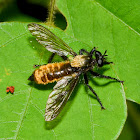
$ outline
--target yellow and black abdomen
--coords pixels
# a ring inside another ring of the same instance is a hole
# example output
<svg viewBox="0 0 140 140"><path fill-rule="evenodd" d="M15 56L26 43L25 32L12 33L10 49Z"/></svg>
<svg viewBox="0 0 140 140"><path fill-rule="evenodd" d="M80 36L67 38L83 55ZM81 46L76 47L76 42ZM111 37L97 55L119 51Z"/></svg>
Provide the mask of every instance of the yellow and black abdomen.
<svg viewBox="0 0 140 140"><path fill-rule="evenodd" d="M65 76L73 74L75 72L73 72L69 61L63 61L65 62L54 63L50 63L46 65L40 66L39 69L36 69L33 74L34 77L34 81L38 84L45 84L43 85L50 83L55 82L53 81L57 81L59 80Z"/></svg>

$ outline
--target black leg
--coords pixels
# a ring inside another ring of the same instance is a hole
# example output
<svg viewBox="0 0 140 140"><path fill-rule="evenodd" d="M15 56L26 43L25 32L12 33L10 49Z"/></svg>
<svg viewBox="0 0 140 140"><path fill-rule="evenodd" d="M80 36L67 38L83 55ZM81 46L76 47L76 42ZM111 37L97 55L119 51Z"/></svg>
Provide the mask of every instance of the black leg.
<svg viewBox="0 0 140 140"><path fill-rule="evenodd" d="M108 50L105 51L103 56L109 56L105 54L108 52L107 51Z"/></svg>
<svg viewBox="0 0 140 140"><path fill-rule="evenodd" d="M114 80L123 84L124 81L122 81L118 79L108 76L102 75L92 71L93 70L88 71L94 76L103 78L110 79Z"/></svg>
<svg viewBox="0 0 140 140"><path fill-rule="evenodd" d="M54 58L54 57L56 53L52 53L52 54L49 59L48 62L49 63L51 63L53 58ZM67 56L60 56L64 59L62 60L67 60L68 59Z"/></svg>
<svg viewBox="0 0 140 140"><path fill-rule="evenodd" d="M94 55L93 54L96 50L95 46L90 52L90 55Z"/></svg>
<svg viewBox="0 0 140 140"><path fill-rule="evenodd" d="M84 54L82 53L87 53L88 55L91 54L84 49L81 49L79 52L80 55Z"/></svg>
<svg viewBox="0 0 140 140"><path fill-rule="evenodd" d="M51 63L53 58L54 58L54 57L56 53L52 53L52 54L49 59L48 62L49 63ZM67 57L67 56L60 56L65 60L69 59ZM35 68L43 65L36 65L36 63L33 67ZM42 64L45 65L47 64Z"/></svg>
<svg viewBox="0 0 140 140"><path fill-rule="evenodd" d="M54 58L55 54L56 53L52 53L52 54L49 59L48 62L49 63L51 63L53 58Z"/></svg>
<svg viewBox="0 0 140 140"><path fill-rule="evenodd" d="M92 92L96 97L101 106L101 109L105 109L102 104L98 96L92 88L88 83L88 78L86 74L84 74L84 77L85 83Z"/></svg>
<svg viewBox="0 0 140 140"><path fill-rule="evenodd" d="M69 58L66 56L60 56L64 59L62 60L67 60Z"/></svg>
<svg viewBox="0 0 140 140"><path fill-rule="evenodd" d="M102 64L106 65L109 64L113 64L113 62L106 62L106 61Z"/></svg>

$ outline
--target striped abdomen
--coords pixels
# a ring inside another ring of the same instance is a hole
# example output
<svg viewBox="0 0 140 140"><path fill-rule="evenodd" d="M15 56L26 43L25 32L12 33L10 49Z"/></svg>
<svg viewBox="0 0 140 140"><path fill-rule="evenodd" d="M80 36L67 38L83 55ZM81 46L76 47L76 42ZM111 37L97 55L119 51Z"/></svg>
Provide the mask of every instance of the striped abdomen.
<svg viewBox="0 0 140 140"><path fill-rule="evenodd" d="M60 80L61 78L67 75L69 75L73 74L73 72L69 61L64 61L66 62L54 63L50 63L46 65L40 66L39 69L36 69L33 74L34 76L34 81L38 84L45 84L52 83L52 82Z"/></svg>

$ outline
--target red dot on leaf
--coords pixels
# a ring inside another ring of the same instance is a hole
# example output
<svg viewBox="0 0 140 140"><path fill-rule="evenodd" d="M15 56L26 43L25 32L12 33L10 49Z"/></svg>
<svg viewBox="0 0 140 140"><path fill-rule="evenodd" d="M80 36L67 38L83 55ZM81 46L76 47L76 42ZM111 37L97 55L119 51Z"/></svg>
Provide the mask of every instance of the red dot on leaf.
<svg viewBox="0 0 140 140"><path fill-rule="evenodd" d="M9 92L13 94L14 92L14 86L10 86L6 88L6 92L8 93Z"/></svg>

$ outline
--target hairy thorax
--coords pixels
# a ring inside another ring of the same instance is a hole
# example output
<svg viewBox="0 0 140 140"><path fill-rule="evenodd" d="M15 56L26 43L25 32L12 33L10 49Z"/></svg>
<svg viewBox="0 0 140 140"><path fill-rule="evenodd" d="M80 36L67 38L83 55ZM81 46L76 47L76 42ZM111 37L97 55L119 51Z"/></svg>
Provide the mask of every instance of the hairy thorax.
<svg viewBox="0 0 140 140"><path fill-rule="evenodd" d="M71 62L71 66L74 67L84 67L90 65L90 61L91 61L89 56L85 55L78 55L74 57Z"/></svg>

